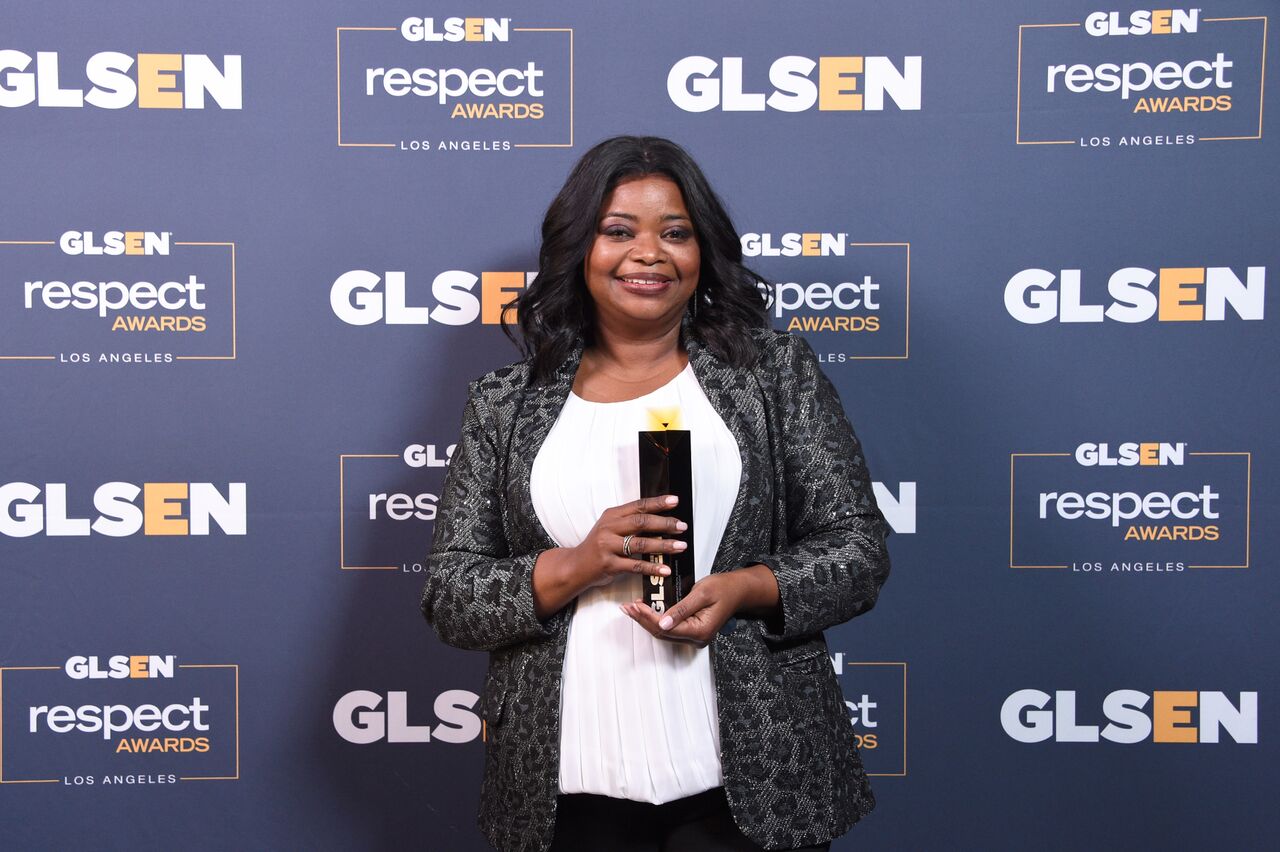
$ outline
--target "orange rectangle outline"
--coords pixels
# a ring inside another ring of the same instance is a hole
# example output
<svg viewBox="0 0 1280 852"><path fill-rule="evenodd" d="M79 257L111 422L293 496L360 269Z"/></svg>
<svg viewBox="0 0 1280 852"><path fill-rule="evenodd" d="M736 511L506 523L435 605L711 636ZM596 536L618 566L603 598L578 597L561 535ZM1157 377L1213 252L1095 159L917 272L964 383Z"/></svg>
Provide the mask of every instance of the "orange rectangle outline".
<svg viewBox="0 0 1280 852"><path fill-rule="evenodd" d="M1014 526L1014 463L1015 457L1049 457L1070 456L1070 453L1010 453L1010 484L1009 507L1009 568L1014 569L1066 569L1067 565L1015 565L1013 556L1014 548L1013 536Z"/></svg>
<svg viewBox="0 0 1280 852"><path fill-rule="evenodd" d="M4 355L0 357L0 361L11 360L56 360L56 356L50 355L47 356L39 355L17 356L15 355ZM31 241L9 240L0 240L0 245L56 245L55 241Z"/></svg>
<svg viewBox="0 0 1280 852"><path fill-rule="evenodd" d="M911 242L851 242L847 245L858 247L906 247L905 268L906 291L905 306L905 332L904 353L900 355L872 356L848 356L850 360L907 360L909 356L910 324L910 262Z"/></svg>
<svg viewBox="0 0 1280 852"><path fill-rule="evenodd" d="M239 780L240 774L239 672L239 664L179 664L178 668L234 668L235 734L235 776L180 776L178 780ZM3 774L3 675L5 671L62 671L62 666L1 666L0 671L0 784L59 783L59 779L4 779Z"/></svg>
<svg viewBox="0 0 1280 852"><path fill-rule="evenodd" d="M1263 111L1265 92L1265 70L1268 21L1267 16L1256 16L1252 17L1220 18L1205 18L1204 22L1222 22L1248 20L1263 20L1262 53L1260 75L1260 89L1258 123L1258 132L1256 136L1221 137L1197 137L1199 141L1221 141L1258 140L1262 138L1263 116Z"/></svg>
<svg viewBox="0 0 1280 852"><path fill-rule="evenodd" d="M235 731L235 776L179 776L179 780L187 781L204 780L240 780L240 732L239 709L239 664L179 664L178 668L234 668Z"/></svg>
<svg viewBox="0 0 1280 852"><path fill-rule="evenodd" d="M1267 16L1206 18L1202 22L1219 22L1259 20L1263 21L1262 54L1260 73L1260 89L1258 123L1258 132L1256 136L1197 137L1197 141L1221 141L1258 140L1262 138L1263 114L1265 91L1265 77L1266 43L1268 24ZM1015 141L1016 145L1078 144L1073 140L1022 141L1020 135L1020 116L1022 53L1022 33L1024 28L1042 28L1079 27L1080 23L1064 23L1060 24L1019 24L1017 71L1017 87L1015 125Z"/></svg>
<svg viewBox="0 0 1280 852"><path fill-rule="evenodd" d="M53 666L2 666L0 670L0 784L58 783L59 779L15 779L5 780L3 770L3 675L5 671L17 670L24 671L35 671L46 670L59 671L61 667Z"/></svg>
<svg viewBox="0 0 1280 852"><path fill-rule="evenodd" d="M1018 35L1017 70L1017 87L1015 119L1015 145L1047 145L1076 144L1075 140L1062 140L1022 141L1020 135L1021 72L1022 68L1022 37L1024 28L1051 28L1080 27L1081 23L1058 23L1054 24L1020 24Z"/></svg>
<svg viewBox="0 0 1280 852"><path fill-rule="evenodd" d="M231 355L206 356L191 356L175 355L174 360L237 360L237 318L236 285L236 242L209 242L175 241L176 246L229 246L231 250L231 299L232 351ZM0 246L9 245L43 245L52 246L58 244L54 241L14 241L0 240ZM0 356L0 360L55 360L57 356L49 355L47 356Z"/></svg>
<svg viewBox="0 0 1280 852"><path fill-rule="evenodd" d="M569 67L570 79L569 94L570 98L569 123L569 143L513 143L513 148L572 148L574 144L574 34L573 28L512 28L517 32L569 32Z"/></svg>
<svg viewBox="0 0 1280 852"><path fill-rule="evenodd" d="M907 686L908 664L904 661L888 661L880 662L845 662L846 668L853 666L902 666L902 688L903 700L902 723L903 728L902 747L902 771L897 773L867 773L867 777L907 777Z"/></svg>
<svg viewBox="0 0 1280 852"><path fill-rule="evenodd" d="M1188 568L1208 569L1213 568L1249 568L1251 559L1250 555L1251 549L1250 543L1251 537L1251 471L1252 465L1251 452L1247 451L1239 452L1190 452L1189 455L1198 456L1246 456L1246 519L1245 542L1245 559L1243 565L1187 565Z"/></svg>
<svg viewBox="0 0 1280 852"><path fill-rule="evenodd" d="M1245 540L1245 561L1243 565L1187 565L1188 568L1250 568L1251 510L1251 451L1214 452L1204 451L1187 453L1193 456L1246 456L1246 527L1244 536ZM1071 456L1072 453L1057 453L1010 453L1010 490L1009 539L1010 543L1009 564L1010 569L1066 569L1067 565L1013 565L1014 495L1014 457L1054 457Z"/></svg>
<svg viewBox="0 0 1280 852"><path fill-rule="evenodd" d="M236 242L175 242L175 245L184 246L218 246L231 247L231 295L232 317L232 351L230 355L210 356L175 356L175 360L237 360L237 323L236 264Z"/></svg>
<svg viewBox="0 0 1280 852"><path fill-rule="evenodd" d="M569 36L569 72L570 76L569 95L569 143L514 143L512 148L574 148L574 29L565 27L529 28L512 28L516 32L567 32ZM338 26L335 34L336 50L337 147L363 147L396 148L395 143L364 142L360 143L342 142L341 67L341 35L343 31L398 31L397 27L382 27Z"/></svg>
<svg viewBox="0 0 1280 852"><path fill-rule="evenodd" d="M336 55L337 85L336 89L337 99L337 147L380 147L395 148L394 143L343 143L342 138L341 76L341 35L343 31L389 31L394 32L398 29L394 27L348 27L338 26L336 30Z"/></svg>
<svg viewBox="0 0 1280 852"><path fill-rule="evenodd" d="M397 570L395 566L346 566L345 561L345 461L349 458L398 458L398 454L340 454L340 498L339 509L340 531L340 570Z"/></svg>

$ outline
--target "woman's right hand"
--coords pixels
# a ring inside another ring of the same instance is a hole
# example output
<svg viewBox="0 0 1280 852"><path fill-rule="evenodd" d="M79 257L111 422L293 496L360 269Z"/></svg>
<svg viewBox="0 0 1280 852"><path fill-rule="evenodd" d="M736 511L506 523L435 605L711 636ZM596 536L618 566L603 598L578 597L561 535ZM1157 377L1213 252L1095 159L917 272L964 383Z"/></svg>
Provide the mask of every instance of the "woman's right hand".
<svg viewBox="0 0 1280 852"><path fill-rule="evenodd" d="M683 532L688 526L674 517L657 513L671 510L677 503L677 497L668 495L641 499L605 510L582 542L573 549L580 571L579 576L588 579L587 587L605 585L621 574L642 574L668 576L671 568L646 558L651 554L666 554L684 551L688 545L682 541L661 536Z"/></svg>
<svg viewBox="0 0 1280 852"><path fill-rule="evenodd" d="M671 516L658 513L671 510L677 503L676 496L667 495L641 499L605 510L582 542L573 548L554 548L540 554L534 566L532 582L535 613L540 618L545 618L561 609L587 588L607 584L620 574L670 575L670 567L649 560L648 555L680 552L687 548L685 542L662 536L685 531L687 525Z"/></svg>

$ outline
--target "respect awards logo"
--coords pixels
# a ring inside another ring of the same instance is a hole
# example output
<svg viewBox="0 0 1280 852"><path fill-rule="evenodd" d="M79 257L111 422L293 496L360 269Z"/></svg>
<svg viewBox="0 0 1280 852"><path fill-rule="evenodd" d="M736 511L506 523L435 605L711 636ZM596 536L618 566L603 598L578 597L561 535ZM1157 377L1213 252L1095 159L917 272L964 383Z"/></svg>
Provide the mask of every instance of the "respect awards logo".
<svg viewBox="0 0 1280 852"><path fill-rule="evenodd" d="M61 784L67 786L147 785L203 780L237 780L239 776L239 665L230 663L201 664L179 663L175 655L75 655L60 665L0 665L0 784Z"/></svg>
<svg viewBox="0 0 1280 852"><path fill-rule="evenodd" d="M455 444L411 444L400 453L342 454L339 458L340 517L338 566L343 570L397 571L415 574L423 573L433 534L433 524L447 466Z"/></svg>
<svg viewBox="0 0 1280 852"><path fill-rule="evenodd" d="M1075 145L1092 149L1194 144L1198 142L1257 140L1262 138L1266 43L1268 23L1267 16L1230 17L1211 14L1197 8L1126 11L1096 11L1075 22L1021 24L1018 29L1015 140L1017 145Z"/></svg>
<svg viewBox="0 0 1280 852"><path fill-rule="evenodd" d="M865 242L852 239L848 232L806 232L747 232L741 238L744 258L749 265L772 283L773 293L768 308L776 328L805 336L823 364L865 360L906 360L910 353L910 242Z"/></svg>
<svg viewBox="0 0 1280 852"><path fill-rule="evenodd" d="M1120 573L1173 574L1192 569L1249 568L1250 558L1252 459L1250 451L1193 451L1187 442L1082 442L1071 452L1019 452L1010 454L1010 567L1061 569L1083 574Z"/></svg>
<svg viewBox="0 0 1280 852"><path fill-rule="evenodd" d="M840 683L854 736L867 775L874 777L905 777L907 773L907 679L908 667L906 662L868 662L846 660L846 652L834 652L829 656Z"/></svg>
<svg viewBox="0 0 1280 852"><path fill-rule="evenodd" d="M508 17L407 17L397 26L340 26L336 28L337 100L337 140L339 147L383 148L415 152L475 151L502 152L520 148L571 148L574 143L573 87L574 31L568 27L518 24Z"/></svg>
<svg viewBox="0 0 1280 852"><path fill-rule="evenodd" d="M0 362L48 361L60 364L151 364L198 360L209 361L236 360L236 243L177 238L171 231L68 230L54 240L3 239L0 248Z"/></svg>

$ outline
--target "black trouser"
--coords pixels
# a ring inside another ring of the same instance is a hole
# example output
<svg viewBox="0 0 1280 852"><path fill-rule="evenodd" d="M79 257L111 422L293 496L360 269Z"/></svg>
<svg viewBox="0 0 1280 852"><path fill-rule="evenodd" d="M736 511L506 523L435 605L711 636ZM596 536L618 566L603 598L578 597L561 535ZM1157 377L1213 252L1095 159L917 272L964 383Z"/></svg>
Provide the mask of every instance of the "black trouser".
<svg viewBox="0 0 1280 852"><path fill-rule="evenodd" d="M743 835L734 823L723 788L717 787L699 794L659 805L588 794L562 795L558 797L555 831L551 852L722 852L761 852L762 848ZM793 852L827 852L830 843L800 847Z"/></svg>

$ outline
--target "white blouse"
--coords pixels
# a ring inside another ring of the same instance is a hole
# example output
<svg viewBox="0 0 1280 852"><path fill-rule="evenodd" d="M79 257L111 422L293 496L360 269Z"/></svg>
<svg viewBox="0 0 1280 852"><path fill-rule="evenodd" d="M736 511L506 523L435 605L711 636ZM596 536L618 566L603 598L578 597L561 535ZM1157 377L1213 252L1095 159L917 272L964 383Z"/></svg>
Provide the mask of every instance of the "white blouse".
<svg viewBox="0 0 1280 852"><path fill-rule="evenodd" d="M641 575L625 575L579 594L570 624L562 679L559 785L560 793L587 793L658 804L692 795L722 785L716 700L709 649L653 637L618 608L641 597ZM616 403L589 402L571 393L534 461L531 473L532 504L540 521L559 547L579 545L605 509L638 499L638 431L659 428L662 421L690 431L693 461L694 549L697 579L709 574L739 488L741 467L738 443L703 393L690 365L670 382L643 397Z"/></svg>

